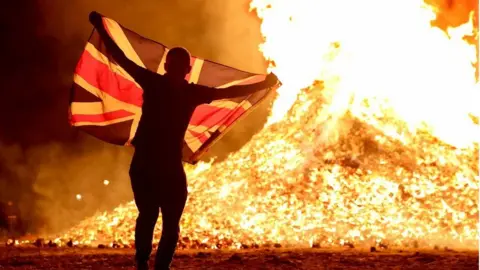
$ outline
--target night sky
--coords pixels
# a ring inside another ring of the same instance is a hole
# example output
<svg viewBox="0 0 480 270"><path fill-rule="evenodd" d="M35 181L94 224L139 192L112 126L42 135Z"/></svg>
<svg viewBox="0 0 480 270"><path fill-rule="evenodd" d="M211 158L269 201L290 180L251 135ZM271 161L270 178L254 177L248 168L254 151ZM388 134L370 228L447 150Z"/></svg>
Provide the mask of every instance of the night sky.
<svg viewBox="0 0 480 270"><path fill-rule="evenodd" d="M184 46L194 55L244 70L260 73L265 72L265 62L257 47L261 43L260 22L254 13L248 13L248 0L227 1L223 0L193 0L183 1L153 0L134 1L124 0L11 0L2 2L0 10L1 57L0 119L0 203L12 202L23 222L25 230L31 232L57 231L70 226L98 210L111 209L121 203L132 199L128 174L128 168L133 149L110 145L77 131L69 126L67 113L70 87L75 66L92 29L88 21L88 13L95 10L144 36L163 43L168 46ZM217 155L221 157L239 148L261 127L268 115L269 101L242 121L220 142L214 147L206 158ZM466 21L469 12L476 4L477 0L437 0L442 8L440 26L457 25ZM75 198L75 194L83 194L80 202ZM103 185L104 178L111 182L108 186Z"/></svg>

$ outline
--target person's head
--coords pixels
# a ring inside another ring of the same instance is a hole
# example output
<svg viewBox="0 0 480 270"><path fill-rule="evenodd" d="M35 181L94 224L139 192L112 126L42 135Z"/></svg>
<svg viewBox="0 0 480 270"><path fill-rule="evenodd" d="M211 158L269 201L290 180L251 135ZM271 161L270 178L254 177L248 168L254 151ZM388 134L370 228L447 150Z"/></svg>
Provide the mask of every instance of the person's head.
<svg viewBox="0 0 480 270"><path fill-rule="evenodd" d="M183 79L191 71L190 58L190 54L185 48L179 47L175 47L168 51L166 58L165 67L166 73L173 77L179 79Z"/></svg>

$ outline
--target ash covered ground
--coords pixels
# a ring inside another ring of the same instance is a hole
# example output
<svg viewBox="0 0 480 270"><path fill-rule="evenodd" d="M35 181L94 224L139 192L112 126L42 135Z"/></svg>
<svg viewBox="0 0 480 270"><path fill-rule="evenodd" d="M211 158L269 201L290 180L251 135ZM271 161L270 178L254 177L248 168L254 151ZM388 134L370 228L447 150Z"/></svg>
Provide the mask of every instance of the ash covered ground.
<svg viewBox="0 0 480 270"><path fill-rule="evenodd" d="M226 250L216 251L185 250L178 251L173 262L172 269L423 269L479 269L479 258L478 251L459 251L447 249L431 250L395 249L373 250L353 248L346 248L326 249L322 248L310 249L277 249ZM38 248L0 247L0 269L135 269L133 261L134 249L105 249L83 248Z"/></svg>

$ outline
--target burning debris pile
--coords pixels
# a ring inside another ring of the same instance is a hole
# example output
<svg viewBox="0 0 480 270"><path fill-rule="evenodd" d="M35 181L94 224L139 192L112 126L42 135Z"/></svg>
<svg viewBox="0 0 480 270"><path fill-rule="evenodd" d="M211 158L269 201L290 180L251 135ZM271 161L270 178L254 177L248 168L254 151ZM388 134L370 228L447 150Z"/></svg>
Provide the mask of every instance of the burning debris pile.
<svg viewBox="0 0 480 270"><path fill-rule="evenodd" d="M287 120L271 126L255 136L242 150L232 155L227 161L213 165L203 164L188 170L190 195L182 222L182 233L181 248L236 248L266 244L297 245L331 245L348 243L369 244L376 241L391 244L436 244L455 243L475 246L478 210L477 204L478 188L476 173L478 169L478 148L460 150L445 144L427 133L416 135L408 145L386 135L381 131L351 116L346 116L340 121L345 130L336 143L325 146L317 139L323 128L315 122L315 116L321 109L318 103L312 103L307 111L304 104L306 99L321 95L322 89L318 87L303 92L291 111ZM87 219L64 235L64 239L72 238L86 244L119 241L125 243L132 243L135 220L137 213L135 205L131 202L108 212ZM158 240L161 230L161 220L154 235ZM300 125L293 123L297 117L307 120Z"/></svg>
<svg viewBox="0 0 480 270"><path fill-rule="evenodd" d="M241 248L267 245L298 246L373 245L416 245L423 246L444 245L475 248L478 237L478 142L478 119L473 102L479 99L472 63L476 61L475 48L463 40L463 36L473 34L472 22L446 32L429 25L436 14L421 1L411 0L357 2L363 6L345 9L346 1L253 1L252 6L263 20L262 32L266 38L261 48L266 58L276 63L271 68L283 82L268 125L240 150L219 163L202 163L186 169L189 181L189 197L181 225L182 231L181 248ZM121 243L132 243L137 212L135 203L131 202L85 220L56 239L73 239L75 244ZM154 234L157 242L161 231L160 218ZM347 1L349 5L358 5L353 1Z"/></svg>

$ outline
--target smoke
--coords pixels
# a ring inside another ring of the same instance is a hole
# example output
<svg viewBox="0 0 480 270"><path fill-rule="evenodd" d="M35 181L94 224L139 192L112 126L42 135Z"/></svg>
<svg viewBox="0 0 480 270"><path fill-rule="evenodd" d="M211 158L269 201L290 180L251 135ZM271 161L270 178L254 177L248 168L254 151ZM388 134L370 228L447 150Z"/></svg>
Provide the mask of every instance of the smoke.
<svg viewBox="0 0 480 270"><path fill-rule="evenodd" d="M1 174L2 194L2 199L16 202L23 222L26 222L24 230L32 232L51 232L71 226L87 215L91 215L94 210L105 210L131 198L131 194L128 188L128 175L126 171L131 153L118 147L100 144L93 148L94 142L85 142L81 145L91 147L82 151L78 149L73 150L66 145L57 142L26 148L22 148L17 145L5 146L0 148L2 154L0 160L4 167ZM104 185L104 179L109 180L109 185ZM81 200L77 200L76 194L81 194Z"/></svg>
<svg viewBox="0 0 480 270"><path fill-rule="evenodd" d="M259 21L254 14L248 12L249 0L235 1L212 0L172 1L149 0L145 1L110 0L106 1L82 0L69 1L54 0L50 1L14 1L0 11L0 29L2 36L0 47L2 53L0 103L0 203L12 202L23 225L22 231L34 233L51 233L65 229L97 211L107 210L133 198L128 177L128 169L133 149L109 145L77 131L69 126L67 115L69 94L74 68L92 28L88 21L88 14L94 10L114 19L137 33L170 46L185 46L194 55L244 70L260 73L265 72L265 65L262 55L257 49L260 42ZM232 131L206 155L205 159L217 156L221 158L238 149L257 131L262 127L267 117L269 101L234 127ZM107 178L109 185L103 184Z"/></svg>

